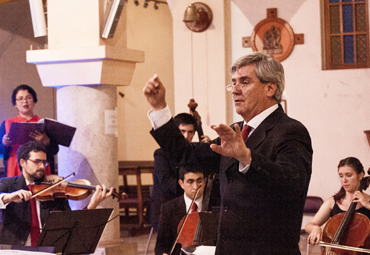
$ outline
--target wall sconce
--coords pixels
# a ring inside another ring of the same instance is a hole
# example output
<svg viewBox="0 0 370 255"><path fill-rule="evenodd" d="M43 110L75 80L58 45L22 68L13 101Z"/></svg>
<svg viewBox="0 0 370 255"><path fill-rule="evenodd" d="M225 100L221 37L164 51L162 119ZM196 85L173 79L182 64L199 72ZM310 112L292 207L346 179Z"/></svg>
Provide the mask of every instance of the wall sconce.
<svg viewBox="0 0 370 255"><path fill-rule="evenodd" d="M189 29L194 32L202 32L206 30L210 25L212 22L213 16L212 11L209 6L203 3L199 2L194 2L196 3L189 4L189 5L185 11L183 21L188 28Z"/></svg>

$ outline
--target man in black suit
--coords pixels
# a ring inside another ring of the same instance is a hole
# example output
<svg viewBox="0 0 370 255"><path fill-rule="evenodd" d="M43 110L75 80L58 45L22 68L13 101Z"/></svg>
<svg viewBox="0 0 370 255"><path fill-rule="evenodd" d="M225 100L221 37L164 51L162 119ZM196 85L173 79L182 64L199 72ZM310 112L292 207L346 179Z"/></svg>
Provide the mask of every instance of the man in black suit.
<svg viewBox="0 0 370 255"><path fill-rule="evenodd" d="M2 244L35 246L37 242L37 238L31 238L31 231L37 230L39 235L42 226L45 222L46 218L50 211L70 211L68 200L64 198L58 198L54 200L41 202L35 200L35 210L37 210L37 216L38 220L32 219L31 208L31 198L33 194L29 190L28 185L45 180L45 168L48 164L47 159L47 152L46 147L39 142L31 141L21 146L18 150L17 158L22 174L17 177L2 178L0 185L0 209L2 209L2 221L0 235L0 243ZM86 209L94 209L107 197L111 196L113 189L112 187L108 193L105 186L97 185L94 193Z"/></svg>
<svg viewBox="0 0 370 255"><path fill-rule="evenodd" d="M181 166L179 169L179 178L178 182L185 194L162 204L160 212L159 227L155 250L156 255L170 254L173 245L177 236L177 229L181 219L184 217L189 209L193 199L199 187L199 190L195 202L197 208L196 211L202 211L203 194L206 182L203 171L199 167L193 166Z"/></svg>
<svg viewBox="0 0 370 255"><path fill-rule="evenodd" d="M300 254L298 245L304 205L312 170L312 149L310 136L306 128L299 122L287 116L280 104L284 88L284 70L281 64L272 57L258 52L240 58L232 65L232 83L225 88L232 93L235 110L244 120L229 127L223 124L210 126L220 136L207 144L189 144L176 129L165 100L165 88L156 74L147 83L143 91L152 108L149 114L153 127L152 134L163 150L169 157L179 163L190 162L213 168L220 172L221 209L216 254L277 255L295 255ZM241 129L248 130L252 129L243 141Z"/></svg>

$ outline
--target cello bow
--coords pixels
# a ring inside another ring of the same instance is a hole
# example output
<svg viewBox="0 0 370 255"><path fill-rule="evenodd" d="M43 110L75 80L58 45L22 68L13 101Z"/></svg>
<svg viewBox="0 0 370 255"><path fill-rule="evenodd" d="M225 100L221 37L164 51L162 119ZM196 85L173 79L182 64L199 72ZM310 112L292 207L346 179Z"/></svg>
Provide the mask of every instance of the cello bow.
<svg viewBox="0 0 370 255"><path fill-rule="evenodd" d="M338 249L345 250L353 251L366 253L370 254L370 249L361 248L359 247L355 247L343 245L331 243L327 243L327 242L320 241L318 244L321 246L332 248Z"/></svg>
<svg viewBox="0 0 370 255"><path fill-rule="evenodd" d="M189 215L191 211L191 209L198 195L199 191L201 187L201 184L198 188L190 206L183 221L179 230L176 238L173 245L171 250L170 255L176 255L178 254L173 252L177 251L181 251L181 245L182 244L178 243L178 240L184 227ZM179 246L180 244L180 248Z"/></svg>

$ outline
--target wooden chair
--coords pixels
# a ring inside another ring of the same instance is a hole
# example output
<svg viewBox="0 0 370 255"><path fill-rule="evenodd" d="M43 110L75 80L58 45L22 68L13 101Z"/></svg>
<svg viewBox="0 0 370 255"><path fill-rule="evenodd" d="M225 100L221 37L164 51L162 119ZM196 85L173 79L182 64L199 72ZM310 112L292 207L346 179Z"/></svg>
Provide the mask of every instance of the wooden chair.
<svg viewBox="0 0 370 255"><path fill-rule="evenodd" d="M130 213L134 213L134 215L138 217L138 223L139 227L143 227L144 223L144 209L148 206L150 198L150 193L151 185L142 185L142 181L141 176L142 173L149 173L153 174L154 170L154 161L119 161L119 175L123 176L123 184L120 188L120 192L124 192L128 195L128 199L120 201L120 209L123 209L124 213L120 216L126 217L131 216ZM136 179L136 185L128 185L127 180L127 176L134 175ZM130 211L130 208L134 208L137 210L134 212Z"/></svg>

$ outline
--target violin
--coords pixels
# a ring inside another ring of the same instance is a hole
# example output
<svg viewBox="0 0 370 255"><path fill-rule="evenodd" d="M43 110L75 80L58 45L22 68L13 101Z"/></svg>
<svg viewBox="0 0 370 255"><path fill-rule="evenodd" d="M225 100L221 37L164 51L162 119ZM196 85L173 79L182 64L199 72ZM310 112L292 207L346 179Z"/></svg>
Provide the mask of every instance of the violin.
<svg viewBox="0 0 370 255"><path fill-rule="evenodd" d="M76 179L73 181L65 181L76 174L73 173L65 178L55 175L47 175L44 181L31 184L32 188L31 191L33 194L32 198L36 198L40 201L48 201L53 200L57 198L64 198L77 201L84 199L89 196L96 187L92 185L88 180L82 179ZM113 188L112 197L120 200L128 196L124 193L120 194ZM106 192L111 192L108 188Z"/></svg>
<svg viewBox="0 0 370 255"><path fill-rule="evenodd" d="M323 230L323 234L322 241L318 244L325 247L322 255L356 255L356 250L359 251L357 247L362 247L366 241L368 237L370 229L370 220L364 215L360 213L355 212L357 202L352 202L347 212L338 214L332 217L326 224ZM359 191L365 190L368 186L370 181L369 177L364 177L361 181ZM366 252L365 249L361 249L362 252Z"/></svg>
<svg viewBox="0 0 370 255"><path fill-rule="evenodd" d="M201 142L202 138L202 137L204 134L202 127L202 125L201 118L199 114L196 110L196 109L198 105L195 101L194 99L190 99L188 106L189 108L190 114L196 119L197 123L197 125L196 130L198 134L199 142Z"/></svg>

